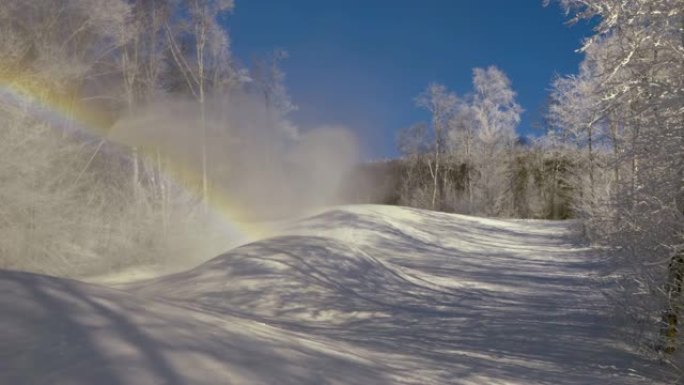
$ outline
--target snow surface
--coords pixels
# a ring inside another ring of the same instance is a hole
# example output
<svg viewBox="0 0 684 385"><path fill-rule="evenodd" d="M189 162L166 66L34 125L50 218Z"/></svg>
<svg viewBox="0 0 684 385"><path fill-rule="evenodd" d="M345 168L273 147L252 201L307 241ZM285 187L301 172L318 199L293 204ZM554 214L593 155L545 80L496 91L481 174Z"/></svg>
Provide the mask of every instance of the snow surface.
<svg viewBox="0 0 684 385"><path fill-rule="evenodd" d="M602 291L611 290L612 280L601 275L606 263L590 248L579 242L570 222L495 220L401 208L369 205L341 207L295 223L277 236L240 247L188 271L115 288L20 272L0 271L0 384L170 384L422 384L665 384L663 368L637 355L620 342L621 330Z"/></svg>

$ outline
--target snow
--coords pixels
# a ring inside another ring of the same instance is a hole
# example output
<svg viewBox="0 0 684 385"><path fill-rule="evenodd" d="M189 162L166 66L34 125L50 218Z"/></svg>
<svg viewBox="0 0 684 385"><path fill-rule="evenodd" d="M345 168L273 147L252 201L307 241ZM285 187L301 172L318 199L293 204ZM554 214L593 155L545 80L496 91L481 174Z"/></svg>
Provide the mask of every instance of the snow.
<svg viewBox="0 0 684 385"><path fill-rule="evenodd" d="M600 274L607 265L594 250L579 241L571 222L496 220L394 207L366 205L338 207L292 224L276 236L239 247L190 270L146 281L112 287L12 271L0 272L0 384L449 384L666 384L663 367L640 356L620 341L622 331L603 292L611 290L613 282Z"/></svg>

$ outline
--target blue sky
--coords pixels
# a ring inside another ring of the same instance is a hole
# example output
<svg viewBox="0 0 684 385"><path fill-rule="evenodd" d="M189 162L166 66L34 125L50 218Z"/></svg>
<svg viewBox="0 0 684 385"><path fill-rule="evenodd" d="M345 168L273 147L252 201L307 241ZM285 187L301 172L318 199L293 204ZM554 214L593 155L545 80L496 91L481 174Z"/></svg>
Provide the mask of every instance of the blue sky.
<svg viewBox="0 0 684 385"><path fill-rule="evenodd" d="M286 85L299 109L291 118L304 129L326 124L347 126L359 135L365 158L396 157L395 138L398 130L429 117L414 106L414 98L432 81L442 83L461 95L471 90L472 68L496 65L509 75L518 94L518 101L526 110L519 131L523 136L534 132L532 125L537 120L554 73L566 74L576 72L581 56L575 51L591 30L586 23L567 27L565 14L556 6L543 7L541 0L236 0L236 11L228 20L234 55L243 63L249 65L251 58L265 55L277 48L287 50L290 56L282 66L287 75Z"/></svg>

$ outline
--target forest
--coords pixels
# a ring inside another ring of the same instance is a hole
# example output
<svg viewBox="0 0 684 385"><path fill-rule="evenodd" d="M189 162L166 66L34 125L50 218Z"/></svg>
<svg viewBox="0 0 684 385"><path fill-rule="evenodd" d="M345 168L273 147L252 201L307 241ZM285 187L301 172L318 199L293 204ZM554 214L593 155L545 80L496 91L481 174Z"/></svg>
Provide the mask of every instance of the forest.
<svg viewBox="0 0 684 385"><path fill-rule="evenodd" d="M577 47L584 57L575 74L559 74L549 86L548 101L536 136L522 137L516 132L524 109L516 100L515 86L504 71L494 65L472 70L472 91L459 95L444 84L430 83L414 99L415 108L428 112L430 120L401 129L394 138L401 157L378 161L360 160L355 136L339 126L302 132L289 116L298 107L289 95L281 65L289 54L278 49L245 65L232 55L228 25L236 4L231 0L3 0L0 11L0 267L65 276L83 276L192 254L210 257L229 247L221 236L226 229L209 207L222 206L247 221L282 218L308 209L342 203L382 203L485 217L574 220L586 238L612 259L622 292L611 300L635 331L635 344L668 354L682 348L684 273L684 2L680 0L558 0L546 5L564 8L570 24L586 19L595 24L593 35Z"/></svg>

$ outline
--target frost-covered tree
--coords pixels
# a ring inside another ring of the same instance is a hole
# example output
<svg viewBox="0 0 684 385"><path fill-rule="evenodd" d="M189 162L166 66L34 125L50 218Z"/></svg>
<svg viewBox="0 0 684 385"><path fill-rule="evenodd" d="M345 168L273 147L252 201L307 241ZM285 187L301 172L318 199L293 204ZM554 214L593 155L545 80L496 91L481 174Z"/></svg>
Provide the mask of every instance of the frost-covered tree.
<svg viewBox="0 0 684 385"><path fill-rule="evenodd" d="M201 170L202 176L201 187L203 203L207 208L209 203L209 195L208 132L206 111L207 107L207 100L212 87L219 85L224 79L232 77L232 67L226 67L226 63L230 63L230 44L228 35L225 29L221 27L219 18L224 14L233 10L234 6L233 0L189 0L180 7L169 20L165 27L173 60L184 81L185 90L191 94L197 101L199 106L201 146Z"/></svg>
<svg viewBox="0 0 684 385"><path fill-rule="evenodd" d="M429 162L430 173L433 181L433 188L431 204L432 209L437 208L438 201L441 201L442 188L440 183L441 177L443 158L445 150L445 140L449 128L448 126L456 110L459 103L458 97L441 84L433 83L428 86L427 89L416 98L416 104L421 107L427 110L431 115L432 143L431 150L433 154Z"/></svg>
<svg viewBox="0 0 684 385"><path fill-rule="evenodd" d="M226 97L247 99L244 85L246 71L237 71L230 55L228 35L222 16L233 9L233 1L121 0L5 0L0 7L0 82L10 90L0 101L0 194L4 208L0 214L0 266L50 273L74 275L124 267L130 263L151 263L176 254L194 255L213 254L220 245L198 224L207 224L207 215L199 215L197 196L172 181L170 175L183 182L199 187L206 204L208 184L229 183L207 172L207 148L210 144L214 160L228 152L227 134L207 139L205 130L197 134L199 116L208 115L201 127L226 130L226 121L216 118L214 106ZM256 121L256 107L241 111L232 104L229 114L241 116L242 121ZM165 151L183 137L183 147L193 147L192 153ZM201 173L195 166L200 150L205 156ZM217 175L219 165L211 169ZM196 251L185 253L190 246ZM181 100L189 96L191 103Z"/></svg>
<svg viewBox="0 0 684 385"><path fill-rule="evenodd" d="M117 71L120 75L122 89L121 96L123 113L130 116L143 109L164 92L164 77L167 73L169 63L167 55L170 47L165 35L164 27L169 21L173 8L171 1L165 0L154 1L142 0L130 0L131 14L129 23L123 25L119 33L121 44L118 54L118 66ZM132 183L134 199L143 199L142 188L142 174L141 169L150 168L150 163L140 155L143 149L136 145L132 145ZM164 187L160 185L156 188L164 200ZM152 163L157 167L156 173L160 173L161 160Z"/></svg>
<svg viewBox="0 0 684 385"><path fill-rule="evenodd" d="M104 239L121 234L116 229L121 207L114 203L117 189L121 180L117 171L103 175L97 171L106 164L116 170L116 164L95 156L100 148L90 135L76 130L71 118L93 93L89 87L99 79L100 73L121 43L118 33L129 20L130 8L124 1L9 1L0 6L0 57L0 82L16 92L17 98L4 98L0 103L0 177L3 181L0 191L4 207L0 229L0 264L17 268L26 268L55 273L82 272L97 264L106 267L100 253L112 244ZM65 119L50 118L51 106L64 110ZM87 116L82 116L84 123L92 123ZM94 262L86 267L85 260Z"/></svg>
<svg viewBox="0 0 684 385"><path fill-rule="evenodd" d="M474 207L474 186L476 175L474 149L476 139L475 134L476 122L475 110L466 100L462 100L457 109L450 122L450 128L447 145L450 151L455 154L455 159L462 165L465 191L467 198L466 213L473 213Z"/></svg>
<svg viewBox="0 0 684 385"><path fill-rule="evenodd" d="M532 151L536 166L535 184L539 186L539 197L542 206L541 210L543 218L556 219L569 219L574 213L573 206L579 195L575 183L579 175L583 173L584 165L579 163L579 150L574 142L568 140L564 135L564 131L551 129L541 136L533 140L533 147Z"/></svg>
<svg viewBox="0 0 684 385"><path fill-rule="evenodd" d="M592 214L589 223L604 240L618 248L634 269L627 276L632 284L627 286L628 306L641 321L662 320L663 351L674 352L681 343L682 281L684 274L684 132L684 37L684 0L560 0L561 5L575 16L573 20L597 17L594 36L587 40L582 49L586 55L585 63L590 64L592 95L599 102L589 108L597 120L603 120L608 128L613 148L613 163L606 166L612 171L615 188L610 188L610 199L602 204L611 205L604 218ZM657 317L658 307L663 308L662 317Z"/></svg>
<svg viewBox="0 0 684 385"><path fill-rule="evenodd" d="M594 89L595 83L591 78L591 74L584 72L578 76L559 77L553 82L551 96L551 103L549 107L549 120L558 127L562 127L566 140L571 139L579 147L586 149L586 157L588 172L588 190L590 196L594 188L594 176L595 162L594 155L598 128L597 113L594 107L599 100Z"/></svg>
<svg viewBox="0 0 684 385"><path fill-rule="evenodd" d="M293 103L285 87L285 75L280 67L280 62L288 58L288 53L284 50L275 50L269 57L262 59L256 60L251 73L254 86L264 99L264 105L268 113L272 110L278 111L279 114L285 115L297 109Z"/></svg>
<svg viewBox="0 0 684 385"><path fill-rule="evenodd" d="M433 83L416 99L417 105L431 113L430 134L429 156L424 157L427 161L427 170L432 181L432 196L430 208L452 210L490 215L513 215L514 207L511 164L512 154L517 138L515 130L520 121L522 109L515 100L516 95L507 76L494 66L484 69L476 68L473 72L473 92L461 97L450 91L443 85ZM405 149L409 140L417 131L413 129L402 133L401 147ZM406 158L417 159L409 156L403 151Z"/></svg>
<svg viewBox="0 0 684 385"><path fill-rule="evenodd" d="M516 95L506 74L494 66L485 69L477 68L473 70L473 84L475 92L471 104L476 120L478 136L481 141L493 145L504 146L509 145L516 138L515 129L520 121L520 116L523 111L515 99Z"/></svg>
<svg viewBox="0 0 684 385"><path fill-rule="evenodd" d="M98 76L96 68L103 65L108 61L110 53L122 44L119 33L128 22L130 15L130 6L123 0L61 1L52 0L44 1L27 1L9 0L3 2L0 12L0 25L3 31L0 41L0 49L7 53L0 65L0 73L4 76L3 81L17 87L21 87L34 94L42 92L47 96L62 99L82 97L84 81Z"/></svg>
<svg viewBox="0 0 684 385"><path fill-rule="evenodd" d="M263 101L264 113L266 117L266 125L267 130L271 131L268 136L273 135L291 140L296 138L299 134L297 128L288 118L288 114L297 110L297 106L293 102L289 94L285 85L285 74L281 68L281 62L289 57L286 50L279 49L274 51L265 58L261 58L254 61L252 68L249 74L250 78L248 84L253 91L256 92Z"/></svg>
<svg viewBox="0 0 684 385"><path fill-rule="evenodd" d="M520 121L520 116L523 110L515 100L516 94L512 89L510 79L500 70L493 66L485 69L477 68L473 71L473 80L474 92L470 106L476 137L477 154L479 158L477 162L480 177L479 186L483 195L483 208L487 213L494 214L501 210L508 186L506 174L506 167L510 161L509 156L517 136L515 130Z"/></svg>

